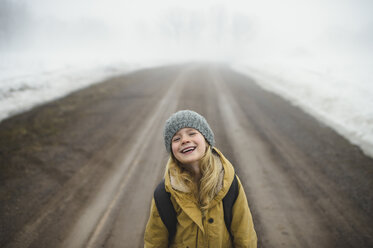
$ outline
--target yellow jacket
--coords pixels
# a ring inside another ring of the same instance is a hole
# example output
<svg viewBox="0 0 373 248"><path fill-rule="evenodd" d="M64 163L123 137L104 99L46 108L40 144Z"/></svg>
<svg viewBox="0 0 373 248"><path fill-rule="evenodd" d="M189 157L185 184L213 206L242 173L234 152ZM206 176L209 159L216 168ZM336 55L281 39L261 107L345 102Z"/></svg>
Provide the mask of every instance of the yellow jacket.
<svg viewBox="0 0 373 248"><path fill-rule="evenodd" d="M233 167L229 161L224 157L220 151L215 148L213 149L218 153L224 172L222 178L222 187L210 204L206 218L203 218L197 202L193 194L184 192L180 189L176 190L173 186L169 176L165 176L165 183L166 191L171 193L171 201L176 211L178 223L176 233L174 239L171 244L168 244L168 232L159 215L154 199L152 201L150 215L145 232L145 248L150 248L155 247L160 248L164 247L181 248L211 247L212 248L228 248L232 247L239 248L257 248L257 238L244 190L238 178L238 185L239 191L238 196L232 210L232 216L231 231L233 236L234 244L233 245L224 221L223 207L222 200L228 191L233 180L235 173Z"/></svg>

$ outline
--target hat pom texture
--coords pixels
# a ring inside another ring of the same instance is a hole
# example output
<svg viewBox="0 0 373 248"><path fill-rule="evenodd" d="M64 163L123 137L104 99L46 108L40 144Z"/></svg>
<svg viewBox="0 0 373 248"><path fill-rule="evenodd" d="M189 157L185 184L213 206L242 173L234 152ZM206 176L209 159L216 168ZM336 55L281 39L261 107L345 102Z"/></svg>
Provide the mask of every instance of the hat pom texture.
<svg viewBox="0 0 373 248"><path fill-rule="evenodd" d="M165 124L164 131L164 139L167 152L171 152L171 141L173 137L180 129L185 128L193 128L199 131L205 138L210 145L210 146L214 146L215 141L214 140L214 136L213 132L210 127L205 118L199 114L193 111L189 110L182 110L175 113L169 117Z"/></svg>

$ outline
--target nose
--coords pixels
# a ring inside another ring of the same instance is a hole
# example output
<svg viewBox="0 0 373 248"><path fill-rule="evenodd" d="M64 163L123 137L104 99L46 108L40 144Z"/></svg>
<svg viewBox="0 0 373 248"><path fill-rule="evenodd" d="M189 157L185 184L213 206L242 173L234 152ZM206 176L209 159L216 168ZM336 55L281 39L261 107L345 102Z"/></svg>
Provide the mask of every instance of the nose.
<svg viewBox="0 0 373 248"><path fill-rule="evenodd" d="M182 139L181 143L183 144L188 143L190 142L189 138L184 136L180 139Z"/></svg>

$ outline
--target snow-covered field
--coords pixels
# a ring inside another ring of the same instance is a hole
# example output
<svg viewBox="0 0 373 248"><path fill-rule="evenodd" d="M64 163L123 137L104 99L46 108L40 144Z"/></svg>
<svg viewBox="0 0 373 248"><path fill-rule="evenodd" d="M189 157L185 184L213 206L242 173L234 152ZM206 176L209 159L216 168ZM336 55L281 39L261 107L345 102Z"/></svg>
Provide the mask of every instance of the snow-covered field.
<svg viewBox="0 0 373 248"><path fill-rule="evenodd" d="M369 73L372 63L361 61L358 63L352 63L337 61L326 63L320 63L320 61L306 61L283 60L275 62L276 61L258 63L258 61L253 62L249 62L233 65L234 69L255 79L258 84L265 89L273 92L284 97L292 103L312 115L325 124L336 130L340 134L345 137L352 143L358 145L368 156L373 156L373 75Z"/></svg>
<svg viewBox="0 0 373 248"><path fill-rule="evenodd" d="M64 61L39 59L35 60L26 55L21 59L16 59L9 57L5 60L3 56L3 62L0 66L0 121L11 116L28 110L35 106L64 96L72 92L102 81L107 78L130 72L140 67L138 63L127 63L118 61L114 62L106 62L94 60L78 61L72 61L68 62ZM148 62L147 66L143 63L141 67L151 66Z"/></svg>

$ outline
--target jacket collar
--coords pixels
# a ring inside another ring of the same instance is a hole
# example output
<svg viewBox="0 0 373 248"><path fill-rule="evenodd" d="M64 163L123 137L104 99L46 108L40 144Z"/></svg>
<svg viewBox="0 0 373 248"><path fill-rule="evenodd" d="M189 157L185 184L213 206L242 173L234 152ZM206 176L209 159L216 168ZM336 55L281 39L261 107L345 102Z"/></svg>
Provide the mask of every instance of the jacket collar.
<svg viewBox="0 0 373 248"><path fill-rule="evenodd" d="M173 189L177 191L179 191L183 193L190 193L190 190L184 182L178 180L175 174L177 173L173 166L169 170L170 184ZM223 165L219 157L219 155L213 153L216 165L217 166L219 171L218 186L216 190L215 194L216 196L223 187L224 171Z"/></svg>
<svg viewBox="0 0 373 248"><path fill-rule="evenodd" d="M170 192L170 193L177 203L182 209L200 228L204 232L202 221L202 215L198 205L198 203L194 196L189 190L183 183L176 180L173 169L176 165L170 157L167 166L168 170L167 170L165 178L165 183L166 191ZM218 159L216 164L221 167L219 178L219 186L216 195L210 204L210 208L214 206L220 202L224 197L227 193L232 183L235 174L233 166L231 164L218 149L214 147L213 151L216 155L215 159Z"/></svg>

